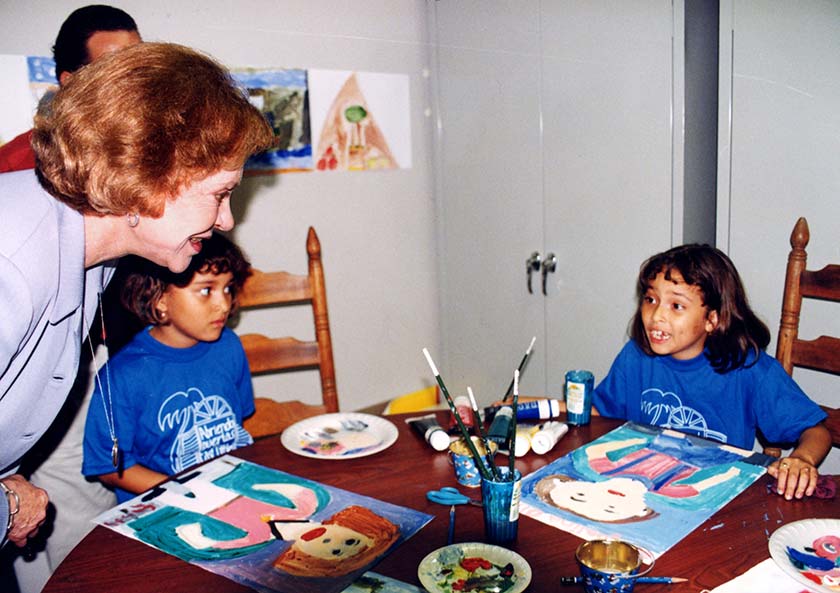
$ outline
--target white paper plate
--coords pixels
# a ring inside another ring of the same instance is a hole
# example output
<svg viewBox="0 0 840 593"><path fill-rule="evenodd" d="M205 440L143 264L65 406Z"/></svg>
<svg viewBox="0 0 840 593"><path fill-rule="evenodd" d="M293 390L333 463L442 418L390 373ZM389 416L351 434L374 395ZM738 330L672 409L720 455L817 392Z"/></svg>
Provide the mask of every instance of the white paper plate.
<svg viewBox="0 0 840 593"><path fill-rule="evenodd" d="M826 593L840 593L840 564L837 559L840 554L840 519L806 519L782 526L771 535L769 542L770 555L781 569L812 591ZM829 570L820 570L808 567L803 564L811 562L811 566L817 566L821 563L833 563L834 567ZM821 579L822 585L807 577L806 573ZM821 546L823 556L815 553L815 546Z"/></svg>
<svg viewBox="0 0 840 593"><path fill-rule="evenodd" d="M321 459L348 459L372 455L385 449L396 441L398 434L398 428L389 421L377 416L360 413L333 413L308 418L296 423L284 430L281 436L281 442L289 451L303 456Z"/></svg>
<svg viewBox="0 0 840 593"><path fill-rule="evenodd" d="M476 579L473 584L478 585L478 579L486 579L486 585L466 589L474 593L485 593L491 591L502 593L519 593L525 590L532 578L531 568L525 559L517 553L501 547L483 543L459 543L440 548L426 556L418 566L418 578L429 593L453 593L452 584L461 579ZM509 565L512 569L512 576L506 577L499 573ZM476 559L468 562L463 563L464 559Z"/></svg>

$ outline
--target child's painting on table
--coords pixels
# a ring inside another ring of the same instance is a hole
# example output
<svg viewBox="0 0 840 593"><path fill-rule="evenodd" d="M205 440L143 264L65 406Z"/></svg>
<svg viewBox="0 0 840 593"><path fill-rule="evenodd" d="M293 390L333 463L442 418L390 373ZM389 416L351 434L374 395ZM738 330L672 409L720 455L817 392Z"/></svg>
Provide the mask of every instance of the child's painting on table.
<svg viewBox="0 0 840 593"><path fill-rule="evenodd" d="M259 591L334 592L342 591L368 568L430 521L432 516L268 468L227 455L214 460L179 480L175 479L118 506L97 518L98 523L174 556Z"/></svg>
<svg viewBox="0 0 840 593"><path fill-rule="evenodd" d="M567 454L523 479L521 513L587 539L608 538L624 540L646 549L655 557L662 554L765 473L770 457L673 431L629 422L594 441Z"/></svg>

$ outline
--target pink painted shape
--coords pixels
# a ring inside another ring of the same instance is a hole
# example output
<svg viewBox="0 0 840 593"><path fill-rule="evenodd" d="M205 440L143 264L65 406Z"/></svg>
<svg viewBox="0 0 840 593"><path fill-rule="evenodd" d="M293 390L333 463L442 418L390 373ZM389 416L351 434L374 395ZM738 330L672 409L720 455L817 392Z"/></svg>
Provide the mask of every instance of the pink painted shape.
<svg viewBox="0 0 840 593"><path fill-rule="evenodd" d="M236 540L220 542L215 546L221 549L237 548L262 543L269 540L273 537L268 523L262 517L278 520L290 520L305 519L311 516L317 508L317 499L313 491L302 487L292 501L297 506L291 509L268 504L243 496L237 497L225 505L209 513L209 516L247 531L248 535Z"/></svg>

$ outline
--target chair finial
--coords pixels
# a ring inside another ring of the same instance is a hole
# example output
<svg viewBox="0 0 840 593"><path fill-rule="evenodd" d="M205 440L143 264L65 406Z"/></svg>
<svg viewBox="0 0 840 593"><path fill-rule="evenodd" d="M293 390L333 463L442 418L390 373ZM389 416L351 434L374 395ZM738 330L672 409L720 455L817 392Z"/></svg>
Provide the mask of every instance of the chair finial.
<svg viewBox="0 0 840 593"><path fill-rule="evenodd" d="M792 248L800 250L804 250L809 243L810 235L808 224L805 217L800 217L795 225L790 238L790 243Z"/></svg>

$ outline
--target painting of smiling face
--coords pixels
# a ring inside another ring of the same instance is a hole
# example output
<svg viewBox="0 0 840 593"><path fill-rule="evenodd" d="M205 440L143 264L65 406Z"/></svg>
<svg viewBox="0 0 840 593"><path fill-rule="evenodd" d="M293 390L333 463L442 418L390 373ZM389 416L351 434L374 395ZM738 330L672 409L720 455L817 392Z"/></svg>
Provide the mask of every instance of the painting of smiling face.
<svg viewBox="0 0 840 593"><path fill-rule="evenodd" d="M535 490L542 500L554 506L593 520L603 522L621 522L648 518L655 512L647 506L645 499L647 489L643 483L629 478L614 478L601 482L592 482L572 480L564 476L550 476L540 481Z"/></svg>
<svg viewBox="0 0 840 593"><path fill-rule="evenodd" d="M337 525L320 525L299 535L295 545L302 552L314 557L326 559L337 559L354 556L372 545L372 540L364 535L345 527Z"/></svg>

